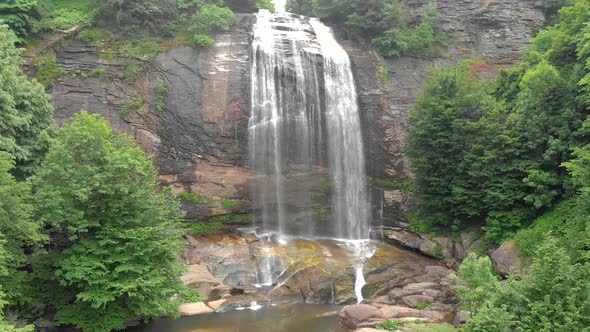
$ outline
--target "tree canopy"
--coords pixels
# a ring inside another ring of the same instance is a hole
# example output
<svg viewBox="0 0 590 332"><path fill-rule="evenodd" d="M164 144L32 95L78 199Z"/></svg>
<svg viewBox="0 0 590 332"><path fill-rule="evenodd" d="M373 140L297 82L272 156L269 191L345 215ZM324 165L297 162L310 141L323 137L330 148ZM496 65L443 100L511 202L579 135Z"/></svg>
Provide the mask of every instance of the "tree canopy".
<svg viewBox="0 0 590 332"><path fill-rule="evenodd" d="M34 182L37 217L45 223L50 238L49 253L37 266L38 275L50 289L45 294L53 294L46 300L57 309L56 320L59 324L77 326L86 331L109 331L123 328L127 321L140 317L147 319L176 313L176 305L171 299L180 289L179 275L183 267L177 260L181 245L181 236L176 223L182 216L177 202L158 190L155 170L150 159L124 135L114 133L106 121L98 116L82 112L76 115L70 124L64 125L48 153Z"/></svg>

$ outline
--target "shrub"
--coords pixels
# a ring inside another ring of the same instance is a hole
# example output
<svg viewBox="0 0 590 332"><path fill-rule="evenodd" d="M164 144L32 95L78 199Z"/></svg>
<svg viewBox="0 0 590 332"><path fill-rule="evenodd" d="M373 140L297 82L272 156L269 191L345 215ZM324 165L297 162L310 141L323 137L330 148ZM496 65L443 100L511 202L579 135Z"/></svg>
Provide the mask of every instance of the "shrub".
<svg viewBox="0 0 590 332"><path fill-rule="evenodd" d="M230 209L235 207L239 205L240 205L240 201L234 200L222 200L221 203L222 207L226 209Z"/></svg>
<svg viewBox="0 0 590 332"><path fill-rule="evenodd" d="M51 87L61 77L69 73L59 65L56 61L56 54L52 51L50 51L45 54L37 57L33 60L32 64L36 71L35 76L40 83L47 88Z"/></svg>
<svg viewBox="0 0 590 332"><path fill-rule="evenodd" d="M209 4L201 7L200 11L193 15L193 24L190 29L193 33L208 33L224 31L228 31L232 25L236 22L236 18L233 12L228 7L221 7L213 4Z"/></svg>
<svg viewBox="0 0 590 332"><path fill-rule="evenodd" d="M187 227L185 229L185 233L188 235L195 235L208 233L220 230L224 228L224 227L223 223L216 221L215 222L209 223L203 223L191 224Z"/></svg>
<svg viewBox="0 0 590 332"><path fill-rule="evenodd" d="M405 322L401 321L393 321L387 320L383 322L376 325L376 328L379 329L390 331L394 331L404 326L405 324Z"/></svg>
<svg viewBox="0 0 590 332"><path fill-rule="evenodd" d="M215 40L207 35L199 34L193 36L192 40L194 45L198 47L202 47L206 48L211 46L215 44Z"/></svg>
<svg viewBox="0 0 590 332"><path fill-rule="evenodd" d="M153 40L146 38L141 38L143 39L138 39L126 41L121 47L121 51L123 55L130 58L134 58L142 60L153 61L157 57L160 52L160 47L159 43Z"/></svg>
<svg viewBox="0 0 590 332"><path fill-rule="evenodd" d="M159 85L156 89L155 107L157 111L162 112L164 111L165 107L165 99L168 93L168 89L167 86L163 85Z"/></svg>
<svg viewBox="0 0 590 332"><path fill-rule="evenodd" d="M421 302L416 305L416 308L422 310L430 308L432 305L431 303L427 302Z"/></svg>

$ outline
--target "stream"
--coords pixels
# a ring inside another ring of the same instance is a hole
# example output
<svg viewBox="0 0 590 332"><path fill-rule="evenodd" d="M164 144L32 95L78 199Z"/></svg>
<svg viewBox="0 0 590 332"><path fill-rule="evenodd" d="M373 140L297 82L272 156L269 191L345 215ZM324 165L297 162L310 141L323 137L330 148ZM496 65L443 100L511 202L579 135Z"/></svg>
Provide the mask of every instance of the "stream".
<svg viewBox="0 0 590 332"><path fill-rule="evenodd" d="M139 327L126 330L128 332L280 332L340 332L337 327L338 316L337 311L342 307L330 305L295 304L291 305L264 307L258 310L240 310L181 318L176 320L168 319L159 319L145 327Z"/></svg>

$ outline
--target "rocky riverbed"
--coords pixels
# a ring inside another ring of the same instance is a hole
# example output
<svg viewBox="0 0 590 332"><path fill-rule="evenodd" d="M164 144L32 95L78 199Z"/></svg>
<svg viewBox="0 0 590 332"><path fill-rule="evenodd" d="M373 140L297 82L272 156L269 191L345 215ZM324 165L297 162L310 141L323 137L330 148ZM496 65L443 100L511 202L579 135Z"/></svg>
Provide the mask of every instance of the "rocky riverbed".
<svg viewBox="0 0 590 332"><path fill-rule="evenodd" d="M203 303L185 304L180 307L181 314L186 316L268 305L279 305L299 303L348 305L340 312L340 323L345 329L352 330L373 326L387 319L432 322L452 322L456 312L457 301L452 292L453 285L448 276L455 271L448 268L439 260L385 243L374 241L367 243L370 255L361 261L355 245L328 239L304 239L300 238L280 239L259 237L251 233L225 232L198 236L187 236L186 246L182 257L190 269L182 276L182 281L191 288L198 290L206 299ZM367 284L362 287L363 304L358 305L355 293L355 268L363 263L362 271Z"/></svg>

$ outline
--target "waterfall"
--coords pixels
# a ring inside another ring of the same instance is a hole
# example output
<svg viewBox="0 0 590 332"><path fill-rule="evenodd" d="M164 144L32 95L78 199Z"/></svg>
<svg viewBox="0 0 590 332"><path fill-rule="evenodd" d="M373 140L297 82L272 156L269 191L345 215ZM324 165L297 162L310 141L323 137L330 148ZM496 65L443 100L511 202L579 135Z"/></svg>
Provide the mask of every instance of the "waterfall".
<svg viewBox="0 0 590 332"><path fill-rule="evenodd" d="M362 136L355 84L348 54L336 40L331 30L318 20L283 12L283 6L277 6L278 12L273 14L265 10L259 11L253 31L251 79L251 115L249 121L249 149L251 166L256 175L253 190L253 201L258 224L266 236L276 233L278 244L294 237L327 237L347 241L360 249L368 246L370 220ZM364 251L355 249L356 295L362 301L361 289L364 283L362 272L364 263L368 257ZM259 260L259 283L268 285L271 280L271 260L261 256Z"/></svg>
<svg viewBox="0 0 590 332"><path fill-rule="evenodd" d="M355 84L348 55L335 39L330 29L318 20L285 13L271 13L265 10L260 10L253 31L254 37L252 49L253 58L251 71L252 83L251 95L252 109L249 125L250 158L252 167L256 173L255 206L262 213L258 216L263 230L289 236L325 236L342 239L368 239L370 221L362 137ZM326 202L318 202L319 192L322 186L332 195ZM323 205L331 205L329 216L317 214L327 209Z"/></svg>
<svg viewBox="0 0 590 332"><path fill-rule="evenodd" d="M311 24L315 32L323 54L327 125L328 129L330 165L334 183L334 192L333 203L336 216L336 235L341 238L350 239L365 239L369 237L369 222L367 192L365 174L365 164L356 89L348 55L335 39L330 29L316 19L311 19Z"/></svg>

